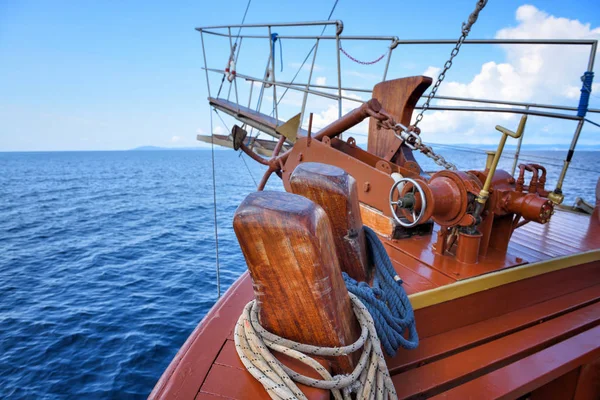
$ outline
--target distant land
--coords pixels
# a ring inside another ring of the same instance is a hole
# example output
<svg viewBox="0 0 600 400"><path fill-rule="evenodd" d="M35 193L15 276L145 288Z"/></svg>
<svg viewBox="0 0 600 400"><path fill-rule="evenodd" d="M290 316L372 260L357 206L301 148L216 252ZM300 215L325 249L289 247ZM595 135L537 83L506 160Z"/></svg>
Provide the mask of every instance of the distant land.
<svg viewBox="0 0 600 400"><path fill-rule="evenodd" d="M561 144L523 144L520 151L566 151L569 149L569 145ZM464 148L490 150L494 150L498 147L496 144L471 144L469 143L459 144L427 143L433 147ZM129 150L132 151L170 151L175 150L179 151L188 150L210 150L210 147L171 147L149 146L141 146ZM590 145L578 144L575 151L600 151L600 144ZM505 149L508 150L515 150L517 145L506 144ZM226 148L216 145L214 150L222 150ZM366 144L363 145L359 144L360 147L366 147Z"/></svg>
<svg viewBox="0 0 600 400"><path fill-rule="evenodd" d="M174 150L210 150L210 148L202 147L196 146L198 147L171 147L149 146L141 146L128 150L131 151L153 151ZM215 146L216 148L219 146Z"/></svg>

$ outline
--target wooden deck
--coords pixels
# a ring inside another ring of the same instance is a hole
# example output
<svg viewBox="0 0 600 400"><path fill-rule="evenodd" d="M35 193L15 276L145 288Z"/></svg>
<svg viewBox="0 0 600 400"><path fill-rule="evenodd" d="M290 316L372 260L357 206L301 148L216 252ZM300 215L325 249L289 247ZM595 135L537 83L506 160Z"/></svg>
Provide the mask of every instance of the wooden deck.
<svg viewBox="0 0 600 400"><path fill-rule="evenodd" d="M508 261L514 261L513 265L533 263L583 252L600 248L600 226L593 224L589 216L561 210L556 212L548 224L529 223L516 230L511 239L505 261L500 257L483 258L479 264L466 268L455 260L447 259L444 263L434 262L436 258L432 248L436 240L436 232L432 235L384 242L395 267L405 283L405 288L409 294L420 292L506 268Z"/></svg>
<svg viewBox="0 0 600 400"><path fill-rule="evenodd" d="M397 356L387 361L400 398L416 398L433 397L457 399L469 398L474 393L485 393L485 398L515 398L531 392L531 398L573 398L577 394L579 380L599 379L600 341L600 257L596 252L593 261L506 284L416 310L415 314L421 343L415 351L400 350ZM244 368L236 353L233 340L233 329L244 305L253 298L252 282L245 272L213 308L188 339L157 384L150 398L207 399L225 398L238 399L269 398L263 388ZM600 249L600 226L589 217L564 211L557 211L548 225L530 223L518 229L511 240L508 256L521 259L523 263L534 263ZM397 271L404 281L410 295L464 281L472 276L490 273L488 265L473 271L456 270L452 264L434 269L431 250L432 236L385 242ZM310 399L330 399L329 392L303 387ZM290 364L299 371L306 372L303 368Z"/></svg>

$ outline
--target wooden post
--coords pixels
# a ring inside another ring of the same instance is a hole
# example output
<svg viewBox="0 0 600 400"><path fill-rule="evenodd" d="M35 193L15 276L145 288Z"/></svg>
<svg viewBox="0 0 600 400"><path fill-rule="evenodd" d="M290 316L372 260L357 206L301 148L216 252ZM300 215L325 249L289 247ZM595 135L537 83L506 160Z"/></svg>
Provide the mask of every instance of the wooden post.
<svg viewBox="0 0 600 400"><path fill-rule="evenodd" d="M366 253L365 237L358 198L358 193L355 179L341 168L325 164L312 162L298 164L290 177L290 185L293 193L306 197L322 207L329 218L336 248L342 270L358 281L366 281L369 277L369 265Z"/></svg>
<svg viewBox="0 0 600 400"><path fill-rule="evenodd" d="M239 206L234 217L233 226L253 280L255 296L260 306L260 322L267 330L289 339L308 344L324 346L341 346L353 343L360 336L360 329L353 312L347 290L343 281L328 217L320 206L304 197L289 193L263 191L250 194ZM356 354L330 359L333 373L350 373L360 354Z"/></svg>

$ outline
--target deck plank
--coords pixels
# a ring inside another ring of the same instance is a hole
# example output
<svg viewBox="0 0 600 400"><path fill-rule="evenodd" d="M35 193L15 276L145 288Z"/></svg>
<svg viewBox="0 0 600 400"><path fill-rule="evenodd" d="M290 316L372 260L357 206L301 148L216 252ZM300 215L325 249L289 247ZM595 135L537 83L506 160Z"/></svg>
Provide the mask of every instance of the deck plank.
<svg viewBox="0 0 600 400"><path fill-rule="evenodd" d="M213 394L204 392L200 392L196 395L195 400L217 400L232 399L230 398Z"/></svg>
<svg viewBox="0 0 600 400"><path fill-rule="evenodd" d="M447 356L527 328L543 321L547 321L551 319L591 304L600 300L600 284L539 303L495 317L420 340L418 349L410 350L400 349L396 357L387 360L387 364L391 374L396 374L426 363L432 362Z"/></svg>
<svg viewBox="0 0 600 400"><path fill-rule="evenodd" d="M269 398L268 394L260 382L244 369L236 368L214 363L202 387L202 392L218 395L238 400L255 399ZM317 389L302 385L297 385L309 400L330 400L330 392L325 390Z"/></svg>
<svg viewBox="0 0 600 400"><path fill-rule="evenodd" d="M440 272L421 262L412 256L404 252L401 248L401 241L393 241L384 240L385 247L392 260L397 262L406 268L412 271L426 279L436 286L443 286L455 282L456 279Z"/></svg>
<svg viewBox="0 0 600 400"><path fill-rule="evenodd" d="M468 399L485 394L485 398L506 399L518 398L584 364L591 362L600 356L600 325L590 329L518 361L445 392L439 394L435 399Z"/></svg>
<svg viewBox="0 0 600 400"><path fill-rule="evenodd" d="M253 291L250 277L247 271L234 283L205 317L188 338L158 382L149 397L150 399L167 398L195 398L213 363L220 351L228 334L232 330L244 307L253 297Z"/></svg>
<svg viewBox="0 0 600 400"><path fill-rule="evenodd" d="M544 326L581 312L589 299L596 295L600 282L599 263L596 262L546 274L415 311L421 340L421 347L413 353L388 361L399 388L406 386L404 379L441 363L462 358L461 354L472 354L479 349L535 329L531 324L534 320L554 319L539 325ZM149 398L189 398L210 399L220 396L231 398L253 398L253 394L265 395L261 385L256 382L241 368L232 343L234 326L245 304L253 298L252 282L246 272L211 311L188 339L157 384ZM574 254L600 248L600 226L593 225L589 217L557 210L548 226L530 223L516 230L509 246L507 259L521 258L531 263L550 259L557 256ZM405 290L411 294L447 285L457 281L457 277L448 270L431 267L434 260L431 250L436 234L429 236L384 242L395 268L404 281ZM442 380L424 392L436 393L467 377L468 373L459 368L458 375L440 375ZM482 368L501 368L508 360L499 355L496 360L488 360ZM489 272L489 268L480 266L470 267L472 275ZM246 382L237 388L229 387L239 374L240 382ZM526 357L528 350L519 351L518 357ZM411 378L434 382L421 375ZM561 306L572 312L562 316ZM225 376L229 377L224 384L218 383ZM258 388L247 390L252 384L258 384ZM414 368L424 362L424 367Z"/></svg>
<svg viewBox="0 0 600 400"><path fill-rule="evenodd" d="M395 375L392 379L396 387L399 398L410 398L432 396L448 390L457 385L478 377L509 364L593 327L600 322L600 302L588 306L551 320L470 349L435 362Z"/></svg>
<svg viewBox="0 0 600 400"><path fill-rule="evenodd" d="M500 286L491 290L486 290L424 308L416 310L415 314L419 335L422 339L505 314L538 303L592 286L600 284L600 262L589 263L540 275Z"/></svg>

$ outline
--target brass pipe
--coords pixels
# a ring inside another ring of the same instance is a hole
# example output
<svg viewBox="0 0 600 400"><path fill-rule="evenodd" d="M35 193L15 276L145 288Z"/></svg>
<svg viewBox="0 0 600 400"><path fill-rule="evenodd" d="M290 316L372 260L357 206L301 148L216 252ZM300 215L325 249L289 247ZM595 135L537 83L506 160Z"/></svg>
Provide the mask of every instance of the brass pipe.
<svg viewBox="0 0 600 400"><path fill-rule="evenodd" d="M488 171L484 185L476 199L477 202L474 216L478 221L489 196L489 191L493 177L504 148L508 136L515 138L519 138L523 133L528 115L523 115L521 119L516 133L498 125L495 128L503 134L501 138L497 149Z"/></svg>
<svg viewBox="0 0 600 400"><path fill-rule="evenodd" d="M487 156L486 161L486 166L485 168L489 170L491 167L493 163L493 161L495 157L496 152L494 151L488 151L486 152Z"/></svg>

